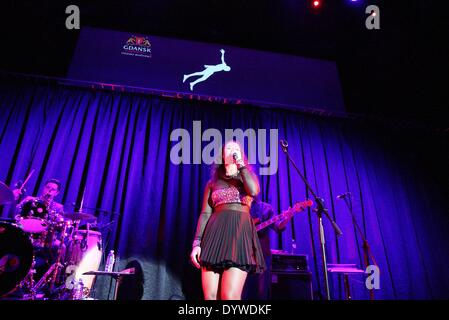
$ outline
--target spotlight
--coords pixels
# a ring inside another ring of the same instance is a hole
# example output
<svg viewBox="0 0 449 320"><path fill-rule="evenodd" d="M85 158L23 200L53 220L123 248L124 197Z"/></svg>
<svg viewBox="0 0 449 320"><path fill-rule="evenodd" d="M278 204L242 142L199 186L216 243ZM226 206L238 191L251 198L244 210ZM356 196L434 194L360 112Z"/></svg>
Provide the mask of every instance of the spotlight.
<svg viewBox="0 0 449 320"><path fill-rule="evenodd" d="M311 13L315 14L319 14L322 10L325 4L325 2L321 0L309 0L311 1L307 1L308 5L308 6L310 9Z"/></svg>

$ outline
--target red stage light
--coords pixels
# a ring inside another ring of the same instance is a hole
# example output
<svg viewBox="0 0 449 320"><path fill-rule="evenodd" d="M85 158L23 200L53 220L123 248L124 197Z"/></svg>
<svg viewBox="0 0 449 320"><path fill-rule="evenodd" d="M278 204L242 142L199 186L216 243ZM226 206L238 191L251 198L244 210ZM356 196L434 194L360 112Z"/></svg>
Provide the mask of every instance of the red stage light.
<svg viewBox="0 0 449 320"><path fill-rule="evenodd" d="M320 6L320 1L315 0L313 3L313 6L316 7Z"/></svg>

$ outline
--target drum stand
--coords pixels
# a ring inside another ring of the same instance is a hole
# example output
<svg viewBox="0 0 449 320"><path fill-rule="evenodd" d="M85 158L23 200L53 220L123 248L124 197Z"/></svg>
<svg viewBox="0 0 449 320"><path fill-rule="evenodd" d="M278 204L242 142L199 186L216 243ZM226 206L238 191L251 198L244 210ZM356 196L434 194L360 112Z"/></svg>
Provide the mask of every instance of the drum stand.
<svg viewBox="0 0 449 320"><path fill-rule="evenodd" d="M33 258L31 267L28 273L21 283L19 287L22 289L24 289L30 293L27 295L23 295L23 299L26 300L28 299L35 300L36 296L37 295L35 290L34 289L34 274L36 273L35 266L35 258L33 254Z"/></svg>
<svg viewBox="0 0 449 320"><path fill-rule="evenodd" d="M55 281L58 274L59 269L63 267L64 266L60 263L59 262L59 258L58 261L52 265L49 269L36 284L31 290L35 292L36 292L47 282L51 283L50 284L49 290L51 291L53 290ZM52 276L49 282L48 279L51 274Z"/></svg>
<svg viewBox="0 0 449 320"><path fill-rule="evenodd" d="M44 284L49 283L49 291L51 294L54 290L54 286L60 272L60 271L65 265L61 264L62 248L63 248L66 236L66 231L67 225L64 225L62 232L61 241L58 250L56 262L52 264L48 270L34 286L31 285L31 295L35 297L35 296L38 291ZM34 282L33 279L30 281ZM33 269L33 273L35 272Z"/></svg>

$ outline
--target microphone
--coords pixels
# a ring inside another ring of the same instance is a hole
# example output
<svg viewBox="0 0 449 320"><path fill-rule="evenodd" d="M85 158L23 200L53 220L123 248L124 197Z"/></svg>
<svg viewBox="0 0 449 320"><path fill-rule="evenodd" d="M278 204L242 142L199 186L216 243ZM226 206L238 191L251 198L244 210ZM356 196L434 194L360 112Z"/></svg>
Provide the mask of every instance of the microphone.
<svg viewBox="0 0 449 320"><path fill-rule="evenodd" d="M243 160L239 154L237 153L233 153L233 156L232 154L234 161L234 162L237 166L238 171L239 170L244 167L245 167L245 164Z"/></svg>
<svg viewBox="0 0 449 320"><path fill-rule="evenodd" d="M344 198L349 197L351 196L351 192L347 192L345 193L344 193L340 195L339 195L335 198L340 199L346 199Z"/></svg>
<svg viewBox="0 0 449 320"><path fill-rule="evenodd" d="M101 225L97 228L102 229L110 228L112 225L113 224L115 223L115 220L112 221L106 224L102 225Z"/></svg>
<svg viewBox="0 0 449 320"><path fill-rule="evenodd" d="M83 236L81 243L80 242L80 247L82 251L85 251L87 247L87 240L90 227L89 228L89 223L87 223L86 226L86 232Z"/></svg>
<svg viewBox="0 0 449 320"><path fill-rule="evenodd" d="M239 158L237 154L238 153L233 153L233 158L234 162L237 166L238 169L243 166L241 160L239 160Z"/></svg>
<svg viewBox="0 0 449 320"><path fill-rule="evenodd" d="M88 233L84 234L80 244L80 249L83 251L85 251L87 247L87 234Z"/></svg>
<svg viewBox="0 0 449 320"><path fill-rule="evenodd" d="M83 209L88 210L93 210L98 212L102 212L108 214L110 213L110 211L103 209L99 208L95 208L89 207L84 206ZM80 208L80 206L75 203L77 202L72 202L71 205L72 206L79 210ZM112 213L116 213L114 210Z"/></svg>

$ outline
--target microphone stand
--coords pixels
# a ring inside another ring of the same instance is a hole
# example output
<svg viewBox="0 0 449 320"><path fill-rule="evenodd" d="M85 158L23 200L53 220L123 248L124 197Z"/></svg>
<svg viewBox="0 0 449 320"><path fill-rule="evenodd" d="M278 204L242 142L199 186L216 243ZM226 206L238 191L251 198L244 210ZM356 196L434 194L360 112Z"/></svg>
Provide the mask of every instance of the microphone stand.
<svg viewBox="0 0 449 320"><path fill-rule="evenodd" d="M370 257L374 264L374 265L378 267L378 266L370 248L369 244L356 220L353 210L353 209L350 192L348 196L343 197L344 200L352 217L352 219L353 223L357 230L363 242L363 250L364 254L365 270L369 266L370 262ZM370 300L374 300L374 289L370 289Z"/></svg>
<svg viewBox="0 0 449 320"><path fill-rule="evenodd" d="M81 251L83 251L83 252L87 250L87 240L89 237L89 231L90 227L89 222L86 222L86 232L83 237L80 244ZM83 213L84 202L86 190L86 186L84 189L84 190L79 211L79 213Z"/></svg>
<svg viewBox="0 0 449 320"><path fill-rule="evenodd" d="M327 261L325 249L325 237L323 224L322 220L323 214L326 216L331 223L338 236L342 235L342 232L334 220L330 216L327 209L324 204L324 199L317 196L313 189L310 185L306 178L303 176L293 160L291 158L288 152L288 143L284 140L280 140L281 145L283 151L306 185L308 189L313 196L318 207L314 210L316 213L318 218L319 226L320 243L322 259L324 279L326 292L326 296L327 300L331 300L329 288L328 272L327 267Z"/></svg>

